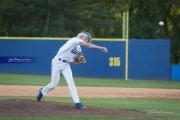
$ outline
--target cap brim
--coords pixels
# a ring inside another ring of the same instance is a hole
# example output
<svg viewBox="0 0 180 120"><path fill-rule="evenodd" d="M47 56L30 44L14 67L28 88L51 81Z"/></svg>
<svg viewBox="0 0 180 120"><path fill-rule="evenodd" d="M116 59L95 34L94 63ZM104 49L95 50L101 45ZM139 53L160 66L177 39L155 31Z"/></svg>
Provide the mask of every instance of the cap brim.
<svg viewBox="0 0 180 120"><path fill-rule="evenodd" d="M88 32L84 32L88 37L88 42L90 43L92 39L91 38L91 34Z"/></svg>

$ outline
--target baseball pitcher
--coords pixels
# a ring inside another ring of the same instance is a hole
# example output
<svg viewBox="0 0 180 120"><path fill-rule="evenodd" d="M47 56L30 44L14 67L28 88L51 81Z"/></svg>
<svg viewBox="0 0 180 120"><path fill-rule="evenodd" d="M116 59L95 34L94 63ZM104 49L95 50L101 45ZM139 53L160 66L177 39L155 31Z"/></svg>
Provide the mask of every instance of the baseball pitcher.
<svg viewBox="0 0 180 120"><path fill-rule="evenodd" d="M51 81L45 87L40 89L38 92L37 97L37 101L41 101L42 97L52 90L57 86L60 79L60 75L62 72L62 74L66 80L68 86L76 109L85 110L86 108L86 106L85 106L81 103L79 98L78 95L72 74L72 69L71 71L70 63L78 64L82 64L86 63L86 61L82 53L81 46L81 45L86 47L88 48L92 48L101 50L103 52L107 53L108 51L106 47L99 46L91 43L91 34L88 32L82 32L78 34L77 37L74 37L67 41L59 50L55 56L52 60L51 71Z"/></svg>

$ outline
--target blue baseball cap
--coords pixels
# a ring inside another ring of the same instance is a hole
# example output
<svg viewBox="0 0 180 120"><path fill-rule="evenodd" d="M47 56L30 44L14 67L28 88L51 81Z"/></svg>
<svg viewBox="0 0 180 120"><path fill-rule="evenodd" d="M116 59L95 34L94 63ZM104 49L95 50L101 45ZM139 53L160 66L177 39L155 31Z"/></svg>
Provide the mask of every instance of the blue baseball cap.
<svg viewBox="0 0 180 120"><path fill-rule="evenodd" d="M91 34L88 32L82 32L88 36L88 42L90 43L92 39L91 38Z"/></svg>

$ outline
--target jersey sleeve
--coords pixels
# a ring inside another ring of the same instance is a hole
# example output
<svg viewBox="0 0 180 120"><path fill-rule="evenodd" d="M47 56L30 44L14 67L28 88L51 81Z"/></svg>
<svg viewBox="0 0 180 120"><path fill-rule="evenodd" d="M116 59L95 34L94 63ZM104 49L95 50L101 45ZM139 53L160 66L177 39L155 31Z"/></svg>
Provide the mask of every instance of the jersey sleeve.
<svg viewBox="0 0 180 120"><path fill-rule="evenodd" d="M75 41L77 45L80 45L80 42L83 42L83 40L78 38L77 37Z"/></svg>

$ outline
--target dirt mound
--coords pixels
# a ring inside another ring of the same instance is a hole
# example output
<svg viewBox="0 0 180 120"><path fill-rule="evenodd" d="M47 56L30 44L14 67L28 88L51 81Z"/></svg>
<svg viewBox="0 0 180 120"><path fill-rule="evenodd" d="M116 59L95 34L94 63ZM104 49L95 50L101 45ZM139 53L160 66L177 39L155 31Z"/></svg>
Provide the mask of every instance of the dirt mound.
<svg viewBox="0 0 180 120"><path fill-rule="evenodd" d="M72 104L68 104L57 102L47 102L49 101L38 102L33 100L25 99L7 99L5 100L0 100L0 115L7 116L40 116L44 115L48 116L57 115L95 115L116 115L120 116L122 115L129 116L133 116L140 115L141 113L140 111L134 110L127 110L117 109L119 110L111 109L105 109L93 107L90 107L88 106L87 110L76 110Z"/></svg>

